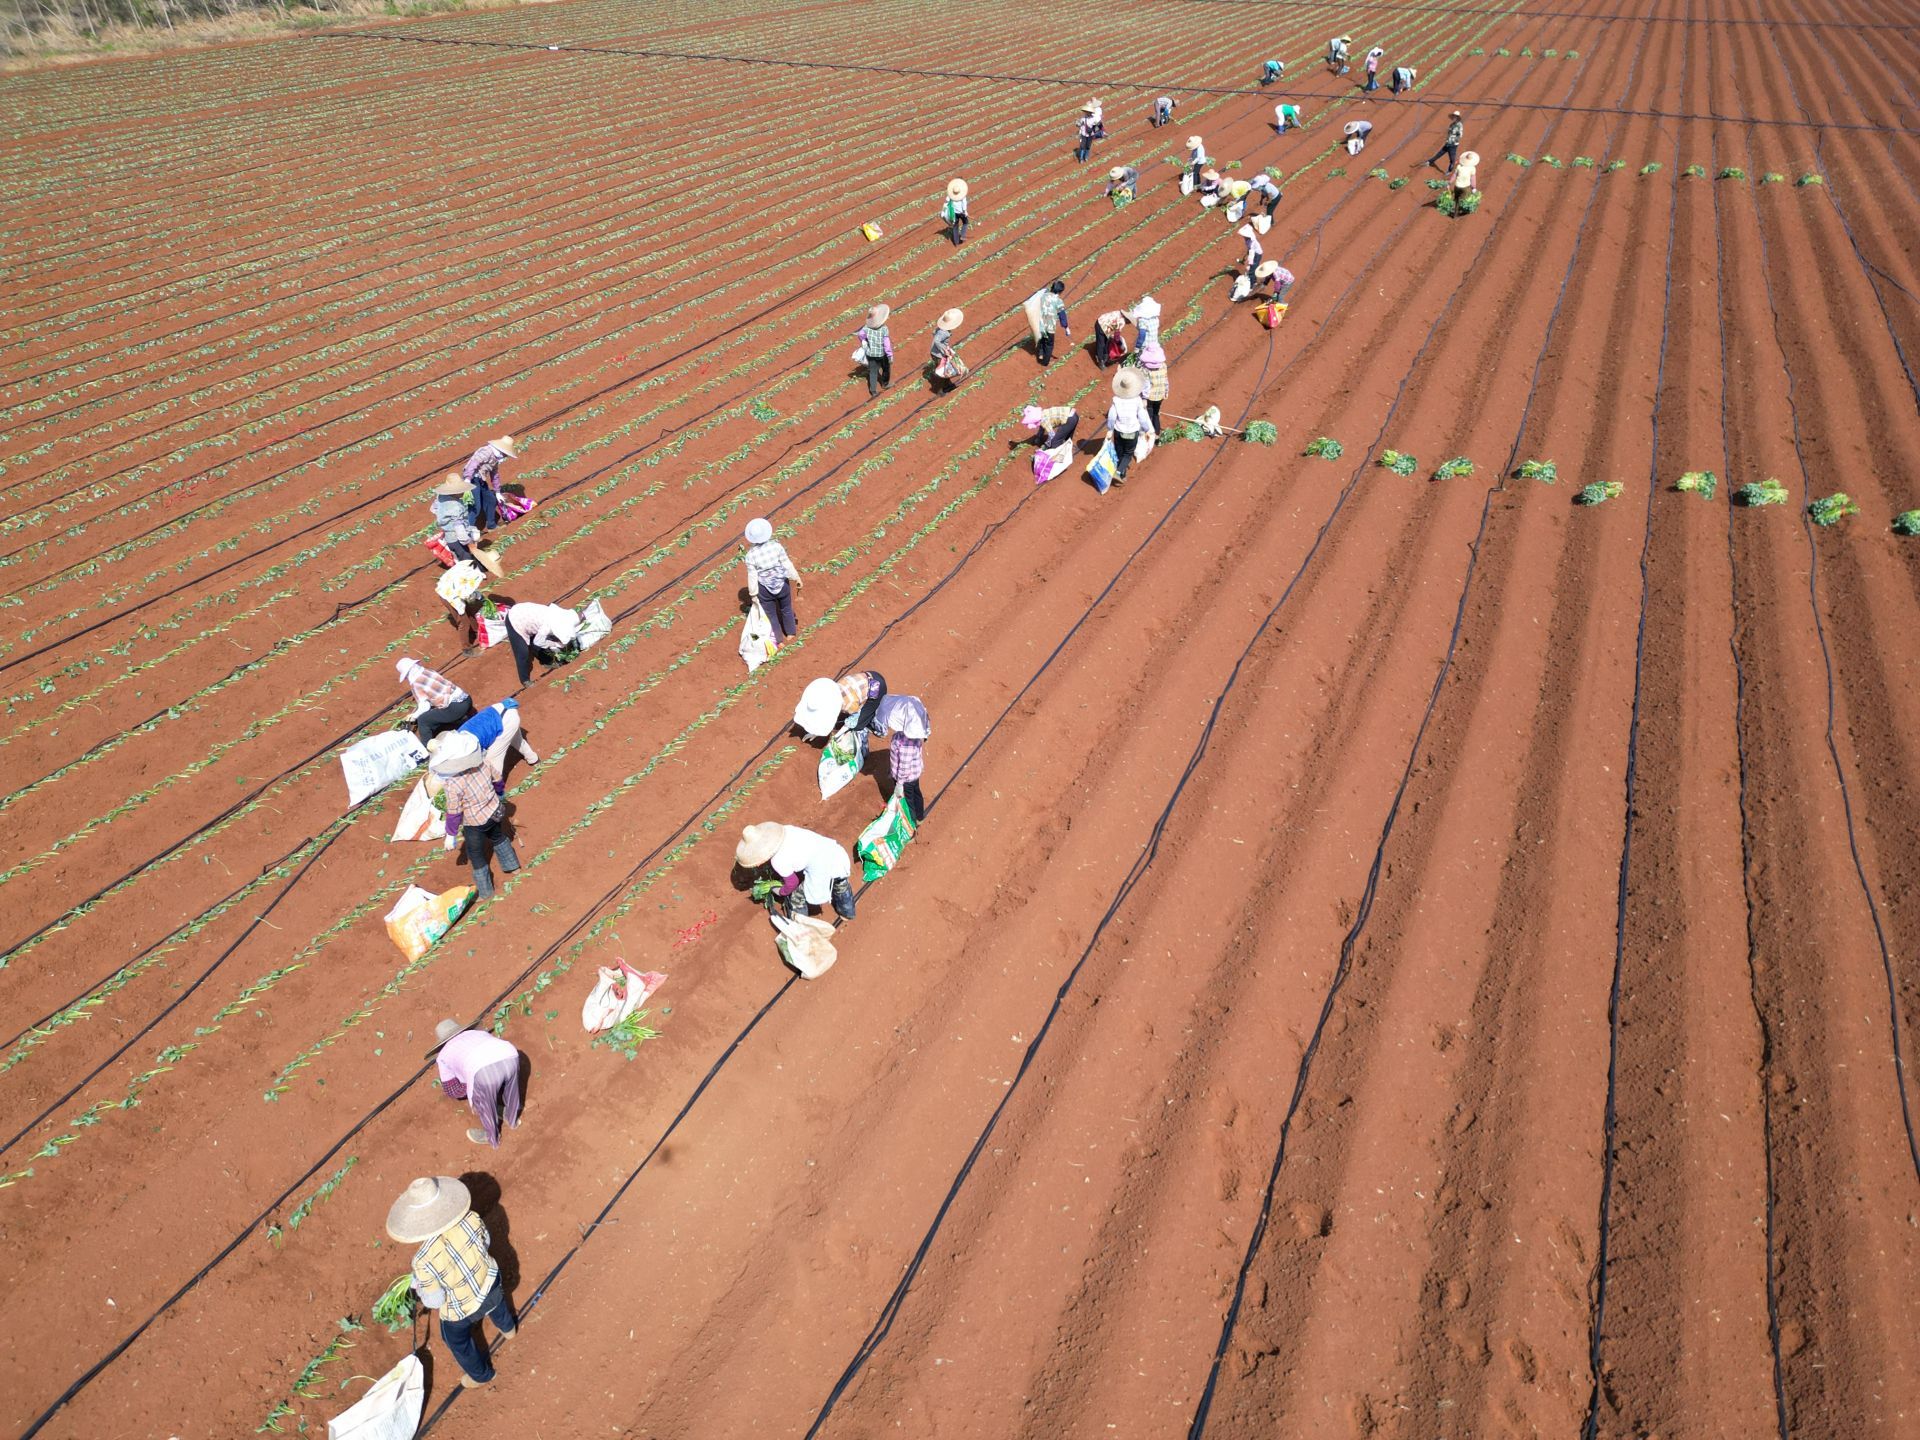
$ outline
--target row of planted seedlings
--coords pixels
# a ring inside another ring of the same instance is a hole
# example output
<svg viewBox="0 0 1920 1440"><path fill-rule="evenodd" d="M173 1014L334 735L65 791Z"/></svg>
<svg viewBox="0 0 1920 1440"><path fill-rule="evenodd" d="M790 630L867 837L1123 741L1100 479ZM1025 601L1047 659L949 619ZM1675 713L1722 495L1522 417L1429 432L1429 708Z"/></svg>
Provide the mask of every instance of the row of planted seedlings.
<svg viewBox="0 0 1920 1440"><path fill-rule="evenodd" d="M618 357L612 357L607 360L600 371L589 374L581 383L604 388L608 379L617 374L625 362ZM636 389L661 386L672 383L679 376L669 373L650 377L637 383L631 388ZM410 486L402 486L409 490L409 499L394 508L392 513L397 514L416 509L418 504L417 496L412 495ZM132 592L130 588L113 591L105 599L104 604L116 604L128 598ZM261 523L256 529L267 530L279 528L284 525L286 517L280 516ZM45 627L31 627L22 633L25 640L29 642L39 637ZM113 553L112 558L117 568L125 569L122 564L134 551ZM86 609L69 611L62 619L76 619L86 614ZM335 532L337 539L345 539L351 532ZM275 574L267 577L268 583L280 573L285 573L275 566ZM222 543L228 548L232 548L233 541L229 539ZM222 604L231 599L230 595L222 597ZM733 312L728 312L723 318L731 318ZM835 241L820 249L831 248ZM845 293L852 295L852 286ZM373 478L378 479L378 471ZM933 250L939 247L929 246Z"/></svg>
<svg viewBox="0 0 1920 1440"><path fill-rule="evenodd" d="M937 491L941 485L950 481L969 462L985 449L998 432L994 431L977 441L973 447L952 459L943 475L903 502L871 532L865 545L857 544L847 549L836 560L836 565L841 566L852 564L855 558L890 530L897 527L914 506ZM904 552L919 544L957 511L964 502L984 490L1001 468L996 466L994 472L980 478L967 490L946 505L918 530L901 553L897 553L857 584L859 588L841 600L820 622L816 622L815 628L841 613L863 589L875 583L897 563ZM651 626L669 623L692 594L712 590L737 569L737 562L730 557L718 565L693 587L681 595L656 615L655 619L636 629L629 628L623 637L631 644ZM673 740L640 772L631 777L622 787L622 791L638 783L656 766L674 754L690 737L691 731L708 723L749 688L750 682L742 682L722 702L720 706L697 719L689 730ZM598 733L611 724L616 715L634 703L640 695L651 690L669 675L683 667L692 658L690 653L678 658L664 670L656 673L648 682L617 703L616 708L605 713L596 722L590 733ZM808 523L826 507L844 503L861 476L857 473L850 483L844 483L814 504L800 523ZM369 917L375 910L391 900L391 894L383 894L365 903L340 921L329 933L336 933L359 920ZM580 820L542 854L549 857L559 845L582 829L613 802L609 799ZM293 965L279 967L262 979L269 985L274 984L310 960L311 955L303 952L295 958ZM729 615L728 619L701 641L698 648L703 649L715 641L731 634L737 629L737 617ZM878 473L892 463L892 446L889 450L863 463L860 470L867 473ZM369 1006L350 1017L350 1024L345 1024L320 1046L321 1051L372 1012ZM375 996L375 1002L389 994L395 993L418 970L412 970L396 978L397 983L391 983ZM616 652L604 648L596 657L589 657L588 663L603 667L611 661ZM929 428L930 422L924 420L895 444L903 443ZM311 1061L317 1050L296 1058L289 1075ZM260 981L247 988L247 998L251 1000L261 993ZM1178 268L1183 269L1200 259L1197 254ZM804 471L810 460L802 460L794 468ZM55 1154L72 1140L68 1137L61 1145L54 1145ZM173 1057L176 1061L191 1051L181 1051ZM1160 243L1164 245L1176 239L1177 235L1168 237ZM987 364L995 364L1009 357L1004 355ZM526 783L533 783L539 776L528 776ZM1008 463L1008 457L1003 455L1001 465ZM1141 263L1147 257L1143 255L1134 263ZM643 572L646 561L635 572ZM721 517L716 517L715 524L723 523ZM578 748L578 742L565 753ZM523 874L533 867L523 867ZM151 1076L142 1084L150 1083ZM556 752L555 759L563 752ZM1195 223L1190 216L1189 224ZM1017 351L1008 353L1017 355Z"/></svg>
<svg viewBox="0 0 1920 1440"><path fill-rule="evenodd" d="M175 452L176 459L189 457L199 446L187 446ZM122 550L117 550L106 553L108 554L103 558L114 561L117 561L125 557L126 551ZM604 295L596 298L597 303L603 304L609 299L614 297ZM300 439L310 441L310 436L301 436ZM206 513L205 507L201 507L199 513L203 514ZM253 429L258 429L259 427L256 426L248 428ZM271 453L273 447L270 447L268 453ZM736 281L735 284L739 284L743 282ZM24 555L15 558L25 558ZM367 388L364 384L361 388ZM632 288L631 286L626 288Z"/></svg>
<svg viewBox="0 0 1920 1440"><path fill-rule="evenodd" d="M586 272L588 279L603 273L623 274L633 258L646 256L664 249L670 252L676 242L711 228L711 209L721 193L706 187L692 187L671 183L678 205L663 218L657 207L649 211L647 225L630 227L613 237L598 235L592 237L592 243L603 247L599 264ZM839 194L831 190L817 196L824 209L834 210L843 205L858 206L891 190L866 177L879 167L868 168L860 154L847 156L849 169L856 179L848 189L859 193ZM799 146L788 152L775 151L752 164L744 174L735 172L728 182L735 185L757 183L782 173L786 168L786 162L810 150L812 146ZM483 328L491 321L512 313L514 306L502 300L497 291L485 297L495 306L494 312L461 318L457 323L468 329ZM395 306L367 305L368 296L363 294L319 308L319 315L350 303L355 318L379 316ZM605 209L594 213L598 218L623 217L632 213L632 206L623 202L637 197L615 193ZM167 403L154 403L144 391L141 399L145 408L136 414L162 414L180 407L186 400L179 397ZM34 512L18 512L0 523L0 529L15 529L34 518ZM481 271L478 281L493 279L505 268L499 255L491 256L492 268ZM516 267L516 287L530 289L535 274ZM362 337L353 337L336 345L335 350L349 350L363 343ZM609 249L610 242L624 242L630 235L639 237L629 247L631 255L624 249ZM794 225L797 221L790 217L767 228L775 234ZM477 280L456 278L439 289L450 289L456 284L473 285ZM474 248L472 242L477 236L463 234L463 253ZM387 332L382 328L369 331L368 339L383 339ZM662 219L680 219L679 225L662 230ZM675 164L677 158L669 153L659 161L664 166ZM879 158L879 150L874 141L867 144L873 159ZM546 303L551 289L531 292ZM694 261L683 256L672 268L683 268ZM416 297L409 296L401 305L420 303ZM653 189L661 188L657 182L641 198L651 198ZM890 117L881 115L879 122L881 129ZM519 185L523 177L515 176L509 183ZM449 327L444 324L431 333L436 334ZM679 159L692 160L691 150ZM286 367L276 367L268 374L276 374ZM617 297L601 296L603 303ZM899 118L905 119L907 111L902 108ZM169 357L169 365L181 357ZM188 370L183 378L190 378L192 371ZM135 418L121 415L118 420ZM32 434L31 424L24 433ZM283 321L279 329L289 328ZM254 388L260 388L256 378ZM831 111L823 108L822 115Z"/></svg>

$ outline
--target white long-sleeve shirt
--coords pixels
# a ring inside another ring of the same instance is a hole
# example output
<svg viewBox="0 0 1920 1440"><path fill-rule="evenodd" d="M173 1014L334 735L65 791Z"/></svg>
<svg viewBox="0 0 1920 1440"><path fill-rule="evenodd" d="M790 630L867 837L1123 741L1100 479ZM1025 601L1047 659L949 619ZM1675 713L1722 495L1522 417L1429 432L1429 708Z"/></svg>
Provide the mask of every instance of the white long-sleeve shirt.
<svg viewBox="0 0 1920 1440"><path fill-rule="evenodd" d="M574 612L562 606L532 602L520 602L509 607L506 612L507 623L536 648L547 650L560 649L578 637L579 619Z"/></svg>
<svg viewBox="0 0 1920 1440"><path fill-rule="evenodd" d="M828 837L793 825L786 825L782 843L769 862L773 870L784 877L798 875L802 877L804 899L811 905L824 905L830 901L832 881L851 877L851 858L846 848Z"/></svg>
<svg viewBox="0 0 1920 1440"><path fill-rule="evenodd" d="M1143 431L1153 432L1152 422L1144 400L1138 397L1115 396L1111 402L1106 422L1108 430L1118 436L1136 435Z"/></svg>

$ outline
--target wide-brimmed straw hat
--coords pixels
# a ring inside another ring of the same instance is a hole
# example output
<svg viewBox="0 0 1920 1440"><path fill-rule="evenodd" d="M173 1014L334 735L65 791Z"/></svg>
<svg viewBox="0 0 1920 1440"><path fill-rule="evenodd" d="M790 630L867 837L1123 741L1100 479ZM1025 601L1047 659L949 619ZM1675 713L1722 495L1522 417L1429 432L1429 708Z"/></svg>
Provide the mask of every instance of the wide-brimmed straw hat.
<svg viewBox="0 0 1920 1440"><path fill-rule="evenodd" d="M416 1178L390 1208L385 1227L391 1237L404 1243L416 1243L432 1239L457 1223L471 1210L471 1196L465 1184L450 1175Z"/></svg>
<svg viewBox="0 0 1920 1440"><path fill-rule="evenodd" d="M963 179L956 178L950 181L946 190L947 196L952 199L965 198L969 192L968 183Z"/></svg>
<svg viewBox="0 0 1920 1440"><path fill-rule="evenodd" d="M842 712L840 688L835 681L826 677L820 677L808 683L794 713L794 722L815 739L823 738L831 733L839 721Z"/></svg>
<svg viewBox="0 0 1920 1440"><path fill-rule="evenodd" d="M755 518L750 520L745 528L744 535L747 543L755 545L763 544L772 539L773 531L770 522L764 518Z"/></svg>
<svg viewBox="0 0 1920 1440"><path fill-rule="evenodd" d="M1201 137L1197 135L1190 135L1186 141L1186 145L1190 148L1203 147L1203 141Z"/></svg>
<svg viewBox="0 0 1920 1440"><path fill-rule="evenodd" d="M1140 371L1129 367L1120 369L1116 374L1112 383L1113 394L1123 398L1134 398L1139 396L1145 388L1145 381Z"/></svg>
<svg viewBox="0 0 1920 1440"><path fill-rule="evenodd" d="M1159 302L1149 294L1145 296L1135 305L1130 313L1132 318L1136 321L1160 317L1162 312Z"/></svg>
<svg viewBox="0 0 1920 1440"><path fill-rule="evenodd" d="M469 492L470 484L460 472L451 472L435 487L433 492L436 496L451 497L463 497Z"/></svg>
<svg viewBox="0 0 1920 1440"><path fill-rule="evenodd" d="M938 318L936 323L938 328L951 331L958 328L964 321L964 311L956 307L944 311Z"/></svg>
<svg viewBox="0 0 1920 1440"><path fill-rule="evenodd" d="M883 303L871 306L868 313L867 324L871 327L877 327L885 325L891 313L889 305Z"/></svg>
<svg viewBox="0 0 1920 1440"><path fill-rule="evenodd" d="M396 661L396 670L401 681L407 681L415 669L421 668L420 662L410 657L404 657Z"/></svg>
<svg viewBox="0 0 1920 1440"><path fill-rule="evenodd" d="M1477 166L1480 160L1479 154L1473 151L1466 151L1461 154L1459 163L1461 167L1471 168Z"/></svg>
<svg viewBox="0 0 1920 1440"><path fill-rule="evenodd" d="M1115 166L1109 169L1109 178L1116 181L1124 179L1126 175L1126 167L1122 166Z"/></svg>
<svg viewBox="0 0 1920 1440"><path fill-rule="evenodd" d="M1462 112L1458 110L1450 111L1450 118L1462 118Z"/></svg>
<svg viewBox="0 0 1920 1440"><path fill-rule="evenodd" d="M1260 263L1255 270L1255 278L1263 280L1268 278L1277 273L1280 267L1278 262L1273 260L1267 260Z"/></svg>
<svg viewBox="0 0 1920 1440"><path fill-rule="evenodd" d="M510 458L518 458L517 450L514 439L511 435L505 435L495 439L490 442L493 446Z"/></svg>
<svg viewBox="0 0 1920 1440"><path fill-rule="evenodd" d="M1097 103L1091 101L1084 104L1081 108L1082 112L1087 113L1094 113L1101 108Z"/></svg>
<svg viewBox="0 0 1920 1440"><path fill-rule="evenodd" d="M460 774L477 768L483 761L483 752L476 737L466 730L452 730L436 735L428 747L430 770L442 776Z"/></svg>
<svg viewBox="0 0 1920 1440"><path fill-rule="evenodd" d="M784 842L786 827L780 823L767 822L745 826L736 850L736 862L741 868L752 869L767 864Z"/></svg>
<svg viewBox="0 0 1920 1440"><path fill-rule="evenodd" d="M1217 169L1210 167L1202 170L1202 178L1207 180L1218 181L1221 179L1221 174Z"/></svg>
<svg viewBox="0 0 1920 1440"><path fill-rule="evenodd" d="M462 1032L465 1027L456 1019L449 1017L441 1020L436 1027L436 1039L434 1045L425 1053L427 1058L431 1059L453 1038Z"/></svg>

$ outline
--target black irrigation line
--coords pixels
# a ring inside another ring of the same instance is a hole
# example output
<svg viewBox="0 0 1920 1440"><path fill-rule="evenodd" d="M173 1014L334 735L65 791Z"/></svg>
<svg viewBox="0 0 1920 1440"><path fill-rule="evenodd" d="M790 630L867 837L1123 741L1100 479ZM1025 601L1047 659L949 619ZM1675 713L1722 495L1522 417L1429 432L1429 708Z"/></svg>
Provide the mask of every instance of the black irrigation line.
<svg viewBox="0 0 1920 1440"><path fill-rule="evenodd" d="M1671 331L1674 255L1680 199L1676 192L1669 201L1669 231L1665 250L1662 327L1653 383L1648 480L1642 543L1638 562L1641 585L1637 617L1629 724L1625 752L1623 791L1623 836L1616 883L1615 939L1607 1003L1607 1063L1602 1122L1602 1170L1598 1208L1596 1251L1592 1271L1588 1350L1590 1390L1582 1427L1582 1440L1596 1440L1604 1388L1603 1347L1612 1244L1611 1227L1614 1178L1618 1152L1617 1105L1633 843L1638 805L1638 770L1648 624L1652 596L1651 563L1656 497L1661 491L1659 468L1661 404ZM1679 140L1676 132L1673 163L1679 165ZM1683 33L1690 52L1691 30ZM1683 52L1682 75L1688 53Z"/></svg>
<svg viewBox="0 0 1920 1440"><path fill-rule="evenodd" d="M543 45L536 42L486 41L345 31L314 34L312 40L357 40L478 47L512 51L556 51L560 53L730 63L760 66L1044 85L1049 87L1178 95L1235 95L1327 101L1352 98L1357 92L1351 86L1329 91L1251 86L1202 86L1125 80L1109 77L1061 77L838 62L790 60L768 57L571 44ZM1401 105L1450 108L1471 107L1477 113L1512 110L1673 120L1706 120L1781 128L1920 135L1917 127L1859 122L1793 120L1644 109L1514 101L1493 102L1474 96L1441 96L1417 93L1396 99Z"/></svg>
<svg viewBox="0 0 1920 1440"><path fill-rule="evenodd" d="M1739 813L1749 998L1760 1040L1759 1076L1770 1076L1774 1060L1773 1027L1761 995L1757 957L1760 949L1755 910L1750 898L1756 867L1750 805L1750 762L1744 740L1747 705L1747 675L1741 652L1740 567L1735 528L1737 512L1728 495L1726 540L1730 579L1728 648L1734 679L1734 735L1738 772L1736 795ZM1781 1352L1774 1121L1772 1097L1764 1081L1758 1088L1762 1124L1764 1199L1765 1290L1777 1433L1780 1440L1789 1440L1789 1422ZM1721 222L1720 186L1712 189L1714 211L1716 310L1722 382L1720 417L1723 474L1733 453L1732 426L1726 395L1726 378L1730 371L1730 342L1726 321L1726 277L1724 228ZM1710 156L1717 171L1717 142L1709 136Z"/></svg>
<svg viewBox="0 0 1920 1440"><path fill-rule="evenodd" d="M1487 8L1470 6L1369 4L1362 8L1369 23L1376 14L1392 16L1420 13L1436 13L1458 15L1486 15L1527 20L1561 19L1711 26L1765 26L1784 25L1815 29L1920 31L1920 25L1906 23L1799 20L1785 21L1761 18L1666 15L1650 13L1594 13L1581 11ZM1268 9L1287 9L1312 5L1312 0L1177 0L1186 4L1227 5Z"/></svg>
<svg viewBox="0 0 1920 1440"><path fill-rule="evenodd" d="M1507 477L1517 462L1538 383L1599 192L1598 186L1591 188L1570 259L1547 324L1511 449L1496 481L1486 492L1476 533L1468 548L1468 559L1447 646L1382 825L1355 916L1341 942L1334 970L1311 1034L1301 1056L1256 1220L1244 1253L1205 1384L1188 1429L1188 1440L1204 1436L1220 1374L1244 1301L1252 1269L1270 1221L1277 1185L1287 1156L1292 1124L1305 1098L1312 1068L1377 898L1387 848L1418 760L1425 735L1436 711L1458 649L1473 581L1496 495L1504 493ZM1371 448L1379 446L1419 363L1465 283L1465 276L1442 308L1411 364ZM1491 224L1467 276L1473 275L1490 247L1496 231ZM1637 51L1622 94L1631 87L1641 57ZM1545 144L1562 118L1556 115L1541 138ZM1347 488L1351 489L1365 469L1364 460Z"/></svg>

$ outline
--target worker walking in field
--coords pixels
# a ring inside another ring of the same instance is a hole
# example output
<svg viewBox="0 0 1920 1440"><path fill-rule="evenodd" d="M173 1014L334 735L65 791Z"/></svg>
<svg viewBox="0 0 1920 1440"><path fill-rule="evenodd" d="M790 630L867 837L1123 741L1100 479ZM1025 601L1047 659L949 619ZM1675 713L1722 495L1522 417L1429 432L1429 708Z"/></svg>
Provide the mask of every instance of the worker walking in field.
<svg viewBox="0 0 1920 1440"><path fill-rule="evenodd" d="M1397 66L1392 72L1390 87L1391 93L1395 95L1411 91L1417 78L1417 70L1404 66Z"/></svg>
<svg viewBox="0 0 1920 1440"><path fill-rule="evenodd" d="M850 884L851 858L846 848L828 837L800 827L769 822L746 826L736 848L736 864L749 873L764 866L771 868L781 881L773 896L791 918L806 914L810 908L828 904L843 921L855 918L855 899Z"/></svg>
<svg viewBox="0 0 1920 1440"><path fill-rule="evenodd" d="M946 222L951 243L956 247L963 243L970 221L968 207L969 186L965 180L956 178L948 183L943 210L943 215Z"/></svg>
<svg viewBox="0 0 1920 1440"><path fill-rule="evenodd" d="M430 745L438 733L456 728L473 713L473 704L468 693L439 673L410 658L402 658L396 662L399 679L409 687L420 708L414 720L415 733L423 746Z"/></svg>
<svg viewBox="0 0 1920 1440"><path fill-rule="evenodd" d="M465 1101L481 1124L466 1131L469 1142L499 1148L501 1128L517 1128L522 1108L521 1054L514 1045L488 1031L465 1029L456 1019L446 1018L436 1026L436 1044L426 1057L436 1060L439 1084L443 1094L454 1101Z"/></svg>
<svg viewBox="0 0 1920 1440"><path fill-rule="evenodd" d="M1185 142L1188 153L1188 171L1190 179L1189 190L1199 185L1202 173L1208 163L1208 159L1202 138L1197 135L1190 135Z"/></svg>
<svg viewBox="0 0 1920 1440"><path fill-rule="evenodd" d="M1089 158L1098 129L1098 122L1095 116L1093 105L1084 106L1076 127L1077 140L1075 158L1077 163L1083 163Z"/></svg>
<svg viewBox="0 0 1920 1440"><path fill-rule="evenodd" d="M1161 406L1170 395L1170 371L1163 347L1156 340L1141 344L1138 352L1139 364L1146 378L1143 395L1152 431L1157 434L1160 427Z"/></svg>
<svg viewBox="0 0 1920 1440"><path fill-rule="evenodd" d="M837 680L821 677L807 683L794 714L794 723L813 739L827 739L837 729L843 717L854 716L853 729L873 733L879 704L889 695L886 678L876 670L851 672Z"/></svg>
<svg viewBox="0 0 1920 1440"><path fill-rule="evenodd" d="M1284 134L1290 129L1299 128L1303 122L1303 107L1296 103L1283 103L1276 105L1276 133Z"/></svg>
<svg viewBox="0 0 1920 1440"><path fill-rule="evenodd" d="M530 683L535 659L548 668L561 663L561 654L578 640L582 621L578 613L563 606L533 602L517 602L504 611L507 637L519 681L523 685Z"/></svg>
<svg viewBox="0 0 1920 1440"><path fill-rule="evenodd" d="M1064 279L1055 279L1039 298L1039 337L1036 343L1036 356L1041 367L1050 366L1054 357L1055 345L1059 331L1071 332L1070 320L1063 297L1065 286Z"/></svg>
<svg viewBox="0 0 1920 1440"><path fill-rule="evenodd" d="M936 391L951 391L968 372L953 343L953 334L964 322L964 312L958 308L950 308L938 317L930 349L930 360L933 371L933 385Z"/></svg>
<svg viewBox="0 0 1920 1440"><path fill-rule="evenodd" d="M412 1288L425 1308L439 1312L440 1335L463 1372L460 1385L468 1389L489 1384L496 1374L489 1355L476 1343L483 1319L491 1319L497 1332L496 1347L517 1334L517 1320L503 1290L498 1263L490 1253L490 1233L472 1207L468 1187L450 1175L415 1179L391 1208L386 1223L387 1234L398 1242L418 1244L410 1269Z"/></svg>
<svg viewBox="0 0 1920 1440"><path fill-rule="evenodd" d="M872 731L877 736L889 737L889 763L895 793L899 794L916 825L924 818L926 808L920 785L924 772L924 745L930 734L930 718L923 702L915 696L887 695L876 707Z"/></svg>
<svg viewBox="0 0 1920 1440"><path fill-rule="evenodd" d="M870 399L890 385L893 349L887 323L891 307L883 303L870 307L865 324L856 334L859 345L858 355L865 361Z"/></svg>
<svg viewBox="0 0 1920 1440"><path fill-rule="evenodd" d="M771 523L763 517L749 520L744 533L747 548L744 555L749 592L762 610L771 626L776 650L798 635L799 628L794 605L794 591L804 583L784 546L774 538Z"/></svg>
<svg viewBox="0 0 1920 1440"><path fill-rule="evenodd" d="M1378 90L1378 70L1384 58L1384 51L1382 47L1375 46L1368 51L1365 57L1365 79L1362 91L1370 93Z"/></svg>
<svg viewBox="0 0 1920 1440"><path fill-rule="evenodd" d="M1439 150L1426 162L1429 167L1437 167L1437 163L1444 157L1447 161L1446 171L1450 173L1459 161L1460 148L1464 138L1464 124L1462 112L1455 110L1451 114L1445 141Z"/></svg>
<svg viewBox="0 0 1920 1440"><path fill-rule="evenodd" d="M513 437L508 435L483 443L469 458L462 472L470 487L476 519L480 531L490 531L499 524L500 466L505 459L518 459Z"/></svg>
<svg viewBox="0 0 1920 1440"><path fill-rule="evenodd" d="M1106 423L1115 453L1114 484L1125 482L1142 436L1156 436L1157 432L1142 396L1145 386L1144 375L1137 369L1123 368L1112 381L1113 399L1110 404Z"/></svg>
<svg viewBox="0 0 1920 1440"><path fill-rule="evenodd" d="M478 900L490 900L495 893L490 860L497 857L503 876L516 872L520 864L512 841L507 835L503 781L494 775L477 740L462 729L438 738L430 751L428 791L443 797L446 810L445 847L450 851L463 841Z"/></svg>
<svg viewBox="0 0 1920 1440"><path fill-rule="evenodd" d="M1469 196L1474 192L1477 178L1477 169L1480 159L1476 151L1465 151L1461 156L1451 175L1454 204L1453 213L1455 217L1468 212L1467 205Z"/></svg>

